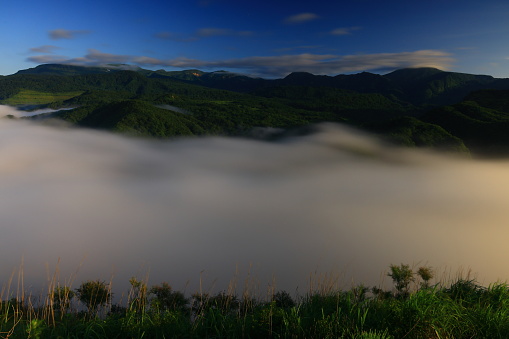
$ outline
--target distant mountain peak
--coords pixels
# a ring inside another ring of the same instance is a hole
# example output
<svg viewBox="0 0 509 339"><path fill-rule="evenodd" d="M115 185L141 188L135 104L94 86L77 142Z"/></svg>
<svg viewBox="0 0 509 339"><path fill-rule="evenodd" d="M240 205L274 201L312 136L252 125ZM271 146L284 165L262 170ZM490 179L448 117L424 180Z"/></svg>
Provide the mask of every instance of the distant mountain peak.
<svg viewBox="0 0 509 339"><path fill-rule="evenodd" d="M407 68L399 69L384 75L384 77L391 78L396 78L400 79L407 78L412 79L429 77L440 73L444 73L445 71L436 68L430 67L417 67L413 68Z"/></svg>
<svg viewBox="0 0 509 339"><path fill-rule="evenodd" d="M307 72L302 72L303 71L299 72L293 72L287 75L284 79L292 79L299 78L310 77L314 77L315 75L311 73Z"/></svg>

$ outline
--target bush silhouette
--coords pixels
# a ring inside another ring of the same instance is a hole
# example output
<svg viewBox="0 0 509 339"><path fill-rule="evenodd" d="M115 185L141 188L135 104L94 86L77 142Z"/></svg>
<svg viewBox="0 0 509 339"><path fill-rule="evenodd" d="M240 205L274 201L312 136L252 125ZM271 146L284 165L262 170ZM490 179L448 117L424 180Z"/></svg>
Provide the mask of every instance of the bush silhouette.
<svg viewBox="0 0 509 339"><path fill-rule="evenodd" d="M79 288L76 289L76 293L79 300L86 305L87 309L92 313L97 311L98 307L102 306L110 302L112 294L111 294L109 286L107 286L105 282L97 280L95 281L87 281L81 284Z"/></svg>
<svg viewBox="0 0 509 339"><path fill-rule="evenodd" d="M400 296L408 295L409 284L414 281L414 274L412 270L409 265L400 264L399 266L395 265L390 265L391 272L387 275L391 277Z"/></svg>
<svg viewBox="0 0 509 339"><path fill-rule="evenodd" d="M156 285L150 288L149 293L156 296L151 300L151 305L155 308L159 310L178 311L176 310L184 311L188 309L187 304L188 306L189 301L182 292L177 291L173 291L171 286L168 283L164 282L160 285Z"/></svg>

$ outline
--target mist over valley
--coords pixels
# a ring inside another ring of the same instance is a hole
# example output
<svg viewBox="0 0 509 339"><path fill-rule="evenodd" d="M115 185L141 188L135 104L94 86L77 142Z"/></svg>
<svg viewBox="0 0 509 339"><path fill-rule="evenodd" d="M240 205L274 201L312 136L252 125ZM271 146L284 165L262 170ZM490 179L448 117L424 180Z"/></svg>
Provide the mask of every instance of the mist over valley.
<svg viewBox="0 0 509 339"><path fill-rule="evenodd" d="M10 272L15 276L23 269L25 287L44 289L44 283L57 272L59 280L76 284L87 279L111 280L114 292L119 295L127 290L129 277L148 278L150 283L169 282L174 288L194 293L200 284L215 291L225 289L235 278L241 286L247 279L262 296L270 285L293 292L306 292L312 275L337 274L339 285L347 287L360 282L370 285L384 284L383 271L392 263L430 264L444 276L471 269L485 283L509 278L503 267L507 259L503 252L507 221L508 162L504 161L478 161L392 146L360 132L338 125L318 125L310 135L289 137L273 142L234 138L212 137L156 141L134 139L97 131L50 127L23 121L3 120L0 124L2 163L0 171L2 230L2 285L7 286Z"/></svg>

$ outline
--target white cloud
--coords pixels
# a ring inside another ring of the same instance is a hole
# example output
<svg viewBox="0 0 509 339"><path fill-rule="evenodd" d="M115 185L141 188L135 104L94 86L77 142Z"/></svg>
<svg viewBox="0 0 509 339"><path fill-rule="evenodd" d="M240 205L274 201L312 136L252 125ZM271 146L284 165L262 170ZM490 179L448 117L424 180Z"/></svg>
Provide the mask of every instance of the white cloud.
<svg viewBox="0 0 509 339"><path fill-rule="evenodd" d="M71 30L61 29L57 29L55 30L49 31L49 35L52 40L67 39L73 39L78 35L88 34L91 32L87 30Z"/></svg>
<svg viewBox="0 0 509 339"><path fill-rule="evenodd" d="M89 49L89 53L85 56L85 58L90 61L88 62L101 64L108 63L124 63L129 62L130 58L130 56L105 53L99 51L94 49Z"/></svg>
<svg viewBox="0 0 509 339"><path fill-rule="evenodd" d="M184 57L166 60L143 57L134 58L132 61L142 66L147 65L153 66L157 65L184 68L194 68L198 67L211 68L226 68L239 69L262 76L277 77L283 76L296 71L303 71L318 74L332 74L347 73L371 70L390 70L409 67L435 67L441 69L449 69L454 60L450 54L436 50L421 50L412 52L367 54L351 55L344 56L329 54L313 54L307 53L295 55L269 56L260 56L232 59L212 61L184 58Z"/></svg>
<svg viewBox="0 0 509 339"><path fill-rule="evenodd" d="M60 47L52 45L45 45L38 47L30 48L30 52L35 53L44 53L51 54L56 50L60 49Z"/></svg>
<svg viewBox="0 0 509 339"><path fill-rule="evenodd" d="M69 59L63 56L47 55L38 55L36 56L32 56L27 58L27 61L39 64L58 63L67 63L65 62Z"/></svg>
<svg viewBox="0 0 509 339"><path fill-rule="evenodd" d="M154 34L154 37L165 40L171 40L179 42L190 42L199 40L205 38L215 37L222 36L238 36L242 37L255 35L253 31L238 31L230 29L219 28L213 27L207 27L196 30L193 34L187 36L182 34L166 31L162 31Z"/></svg>
<svg viewBox="0 0 509 339"><path fill-rule="evenodd" d="M358 30L361 28L359 27L345 27L343 28L339 28L335 29L330 32L331 35L348 35L352 34L352 31Z"/></svg>
<svg viewBox="0 0 509 339"><path fill-rule="evenodd" d="M28 61L41 64L46 63L60 63L65 64L84 65L88 66L101 65L115 63L125 63L129 62L132 58L126 55L120 55L105 53L99 51L95 49L89 49L87 54L83 57L69 58L62 56L48 55L44 55L34 56L27 58L27 62Z"/></svg>
<svg viewBox="0 0 509 339"><path fill-rule="evenodd" d="M298 24L307 22L315 20L319 18L320 17L316 14L312 13L303 13L295 15L286 18L283 23L290 24Z"/></svg>
<svg viewBox="0 0 509 339"><path fill-rule="evenodd" d="M37 63L61 63L83 65L101 65L115 63L134 63L143 67L152 67L201 68L213 70L222 69L235 69L242 72L264 77L281 77L296 71L330 75L366 71L374 71L391 70L410 67L434 67L445 70L450 68L454 60L450 54L439 50L422 50L410 52L365 54L348 55L322 54L313 54L309 53L272 56L258 56L220 60L205 60L182 57L171 59L162 59L144 56L133 56L104 53L91 48L85 56L71 59L62 56L50 55L31 56L26 60Z"/></svg>

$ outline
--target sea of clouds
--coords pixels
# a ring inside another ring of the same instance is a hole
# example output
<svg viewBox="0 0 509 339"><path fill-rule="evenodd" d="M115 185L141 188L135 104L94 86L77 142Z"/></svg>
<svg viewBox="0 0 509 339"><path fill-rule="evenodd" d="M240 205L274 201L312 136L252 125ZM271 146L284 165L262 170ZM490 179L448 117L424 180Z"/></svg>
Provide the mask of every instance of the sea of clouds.
<svg viewBox="0 0 509 339"><path fill-rule="evenodd" d="M0 284L4 291L16 289L22 272L24 289L44 289L52 279L76 287L88 278L110 281L117 296L127 290L129 277L148 279L149 285L167 282L176 289L193 293L201 283L203 288L218 291L226 289L233 279L241 292L246 283L263 295L268 287L303 293L327 275L336 278L339 286L348 288L355 284L391 286L385 273L390 264L432 265L441 278L471 269L482 284L509 279L507 243L509 219L509 163L471 160L388 146L370 137L338 125L319 125L315 133L271 143L251 140L211 137L183 139L161 142L127 138L98 131L51 127L5 119L0 121ZM0 106L0 113L6 114L13 109Z"/></svg>

